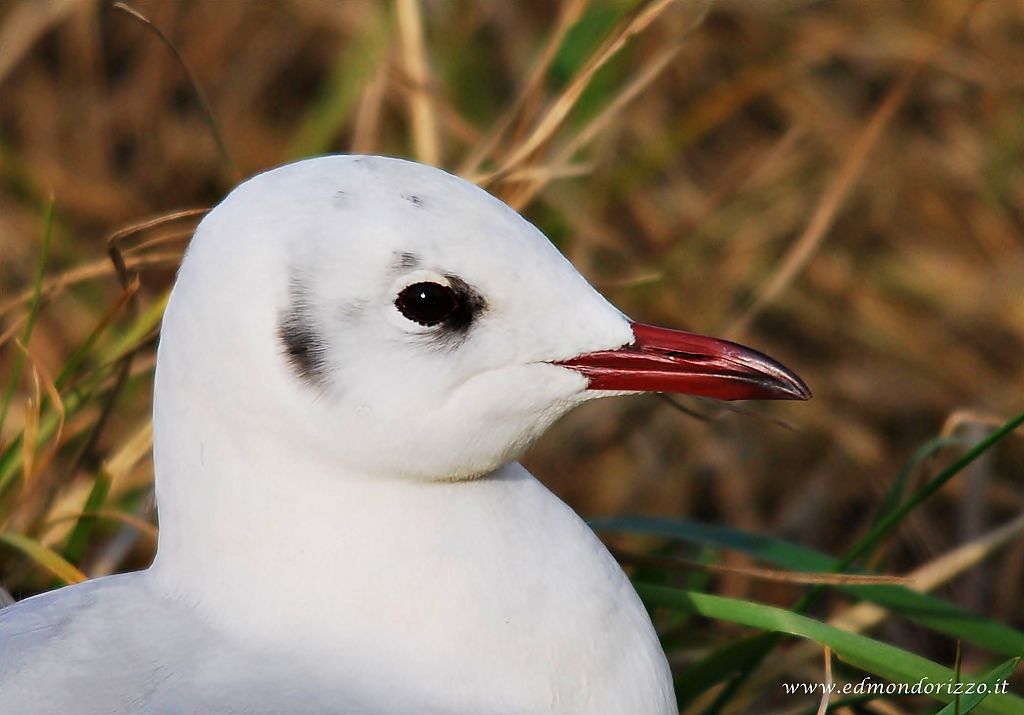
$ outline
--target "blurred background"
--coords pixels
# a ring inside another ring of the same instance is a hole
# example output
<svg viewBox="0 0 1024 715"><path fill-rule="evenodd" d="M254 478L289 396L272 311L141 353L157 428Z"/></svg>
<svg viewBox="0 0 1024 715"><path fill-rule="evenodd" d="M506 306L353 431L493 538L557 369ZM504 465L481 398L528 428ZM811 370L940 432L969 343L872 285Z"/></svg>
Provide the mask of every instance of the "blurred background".
<svg viewBox="0 0 1024 715"><path fill-rule="evenodd" d="M809 404L723 404L643 397L592 403L564 419L527 455L526 465L584 516L631 514L684 516L789 539L837 555L863 534L896 484L911 490L1024 406L1024 12L1011 0L739 0L488 2L313 0L132 2L129 10L93 0L7 0L0 5L0 377L7 406L0 434L0 528L9 536L0 552L0 583L19 597L57 585L55 553L87 576L145 566L154 549L148 417L157 320L178 261L198 216L174 212L213 206L240 178L297 158L327 152L364 152L418 158L484 184L535 222L604 294L635 319L729 337L763 349L801 374L816 394ZM885 570L904 574L989 531L1024 511L1024 441L1018 434L987 454L908 519L885 551ZM1024 627L1024 539L1017 537L936 585L941 595L1002 622ZM801 588L732 573L714 575L716 593L788 604ZM904 625L885 624L881 633L949 662L952 644ZM632 539L616 543L624 550L647 550L658 544ZM725 553L723 563L744 568L748 558Z"/></svg>

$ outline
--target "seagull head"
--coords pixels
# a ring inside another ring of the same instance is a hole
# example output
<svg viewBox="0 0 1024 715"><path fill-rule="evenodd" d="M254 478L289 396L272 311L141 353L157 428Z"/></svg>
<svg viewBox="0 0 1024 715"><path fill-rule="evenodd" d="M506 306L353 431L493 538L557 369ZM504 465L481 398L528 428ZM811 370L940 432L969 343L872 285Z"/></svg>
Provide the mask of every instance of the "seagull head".
<svg viewBox="0 0 1024 715"><path fill-rule="evenodd" d="M280 440L352 473L424 480L451 480L477 478L513 459L561 415L582 402L600 396L645 391L679 392L728 399L806 399L810 392L797 376L763 354L727 341L634 323L594 290L538 229L486 191L443 171L403 160L366 156L330 156L301 161L256 176L238 187L202 221L184 260L166 313L158 363L157 402L172 402L177 415L165 423L178 424L199 413L263 444Z"/></svg>

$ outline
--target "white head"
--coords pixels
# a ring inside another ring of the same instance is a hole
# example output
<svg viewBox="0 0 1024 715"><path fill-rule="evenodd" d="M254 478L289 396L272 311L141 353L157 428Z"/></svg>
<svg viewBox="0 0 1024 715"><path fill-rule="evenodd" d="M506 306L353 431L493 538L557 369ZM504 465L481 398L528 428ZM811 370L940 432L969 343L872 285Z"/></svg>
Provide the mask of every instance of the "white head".
<svg viewBox="0 0 1024 715"><path fill-rule="evenodd" d="M619 347L634 340L629 321L590 286L535 227L485 191L442 171L402 160L365 156L329 156L295 163L258 175L239 186L202 221L183 263L164 321L158 368L157 405L189 391L196 407L215 408L242 431L254 420L274 419L281 438L328 456L343 471L393 477L448 480L479 476L512 459L560 415L592 394L582 373L549 363L592 351ZM170 385L163 373L176 375Z"/></svg>
<svg viewBox="0 0 1024 715"><path fill-rule="evenodd" d="M367 156L330 156L302 161L263 173L241 184L201 222L184 260L163 321L155 390L155 454L161 518L193 509L200 501L190 493L222 491L213 504L239 501L254 469L289 470L298 458L321 474L426 481L470 479L484 475L516 457L556 419L580 402L599 395L642 390L689 392L728 399L807 397L800 380L766 357L732 343L633 323L596 292L533 225L483 190L443 171L401 160ZM230 485L225 464L240 472ZM276 499L270 484L262 498Z"/></svg>

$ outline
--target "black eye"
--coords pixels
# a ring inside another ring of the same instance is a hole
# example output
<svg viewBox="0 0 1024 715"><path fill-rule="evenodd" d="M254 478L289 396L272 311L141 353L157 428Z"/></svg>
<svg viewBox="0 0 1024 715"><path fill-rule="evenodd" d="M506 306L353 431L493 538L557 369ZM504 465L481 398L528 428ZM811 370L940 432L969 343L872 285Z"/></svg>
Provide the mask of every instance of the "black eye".
<svg viewBox="0 0 1024 715"><path fill-rule="evenodd" d="M441 323L454 314L459 309L459 297L450 287L430 282L419 282L411 285L403 289L398 295L395 301L396 306L403 316L414 322L424 326L433 326Z"/></svg>

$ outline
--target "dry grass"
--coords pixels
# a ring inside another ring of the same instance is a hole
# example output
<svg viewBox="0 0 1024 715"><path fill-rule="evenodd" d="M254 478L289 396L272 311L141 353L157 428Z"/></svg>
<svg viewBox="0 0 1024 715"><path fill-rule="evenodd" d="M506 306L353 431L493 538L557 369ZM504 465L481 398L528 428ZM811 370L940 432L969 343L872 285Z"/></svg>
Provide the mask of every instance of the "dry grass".
<svg viewBox="0 0 1024 715"><path fill-rule="evenodd" d="M152 552L148 411L155 331L163 298L196 216L176 211L212 205L241 176L311 153L353 150L417 157L470 175L526 212L612 300L637 319L735 336L778 357L803 375L816 393L812 403L726 409L712 403L686 402L695 420L654 397L588 405L559 424L528 457L528 466L583 514L683 514L840 553L868 528L902 465L955 415L942 447L910 472L908 489L1024 406L1024 23L1016 2L952 0L735 0L499 2L134 2L182 58L140 21L104 2L26 1L0 6L0 378L25 361L0 438L1 451L26 434L7 475L0 469L0 530L49 545L89 576L145 565ZM884 551L885 569L904 574L994 530L1023 511L1024 439L1010 437L908 517ZM952 600L1016 627L1024 626L1020 532L930 584ZM748 557L727 554L715 578L718 593L786 604L802 588L739 574ZM0 551L0 582L20 596L49 587L51 577L17 550ZM948 661L953 647L943 638L883 622L885 637ZM44 281L33 286L49 195L56 211ZM27 345L17 345L34 301L40 313ZM121 266L108 258L108 242L116 233ZM965 665L985 657L965 647Z"/></svg>

